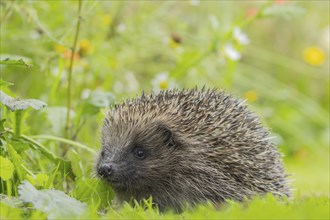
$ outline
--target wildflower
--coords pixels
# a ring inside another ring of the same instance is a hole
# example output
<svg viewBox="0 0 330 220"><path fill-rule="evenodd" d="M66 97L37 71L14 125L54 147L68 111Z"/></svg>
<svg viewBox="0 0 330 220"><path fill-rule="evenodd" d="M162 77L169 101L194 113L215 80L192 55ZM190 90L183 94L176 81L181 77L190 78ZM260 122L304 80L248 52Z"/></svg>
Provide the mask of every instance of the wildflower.
<svg viewBox="0 0 330 220"><path fill-rule="evenodd" d="M83 56L87 56L86 55L91 53L93 49L89 40L85 39L84 39L80 41L79 44L79 49L78 51L79 55L83 57Z"/></svg>
<svg viewBox="0 0 330 220"><path fill-rule="evenodd" d="M320 48L316 47L307 47L303 52L303 58L305 62L311 65L315 66L319 66L323 64L325 60L325 55L324 51Z"/></svg>
<svg viewBox="0 0 330 220"><path fill-rule="evenodd" d="M120 23L117 27L117 29L116 27L117 32L121 33L125 31L126 29L126 25L124 23Z"/></svg>
<svg viewBox="0 0 330 220"><path fill-rule="evenodd" d="M223 50L224 56L230 59L231 60L236 61L240 60L241 56L241 54L230 44L226 44L228 45L225 45Z"/></svg>
<svg viewBox="0 0 330 220"><path fill-rule="evenodd" d="M158 74L157 74L153 80L152 79L152 84L155 90L165 90L170 88L173 87L173 82L170 81L168 72L162 72Z"/></svg>
<svg viewBox="0 0 330 220"><path fill-rule="evenodd" d="M182 42L182 38L179 34L175 33L172 33L170 38L168 39L168 43L169 47L173 48L174 49L180 48L182 46L180 45Z"/></svg>
<svg viewBox="0 0 330 220"><path fill-rule="evenodd" d="M68 49L68 48L62 45L58 44L56 44L54 48L54 49L56 52L61 54L67 51Z"/></svg>
<svg viewBox="0 0 330 220"><path fill-rule="evenodd" d="M102 17L102 21L103 25L105 25L106 26L111 24L112 23L112 19L110 15L105 15Z"/></svg>
<svg viewBox="0 0 330 220"><path fill-rule="evenodd" d="M68 49L69 50L66 50L63 54L65 59L66 59L70 60L71 58L72 51ZM75 60L79 60L80 58L79 54L76 52L75 51L73 58Z"/></svg>
<svg viewBox="0 0 330 220"><path fill-rule="evenodd" d="M233 36L236 41L240 44L242 45L246 45L249 44L249 39L247 35L243 32L242 31L240 28L236 27L235 27L233 31Z"/></svg>
<svg viewBox="0 0 330 220"><path fill-rule="evenodd" d="M62 45L57 44L54 48L57 53L62 54L65 59L70 60L71 58L71 50L68 48ZM80 58L79 54L77 53L75 53L74 56L74 60L79 60Z"/></svg>
<svg viewBox="0 0 330 220"><path fill-rule="evenodd" d="M182 43L182 38L179 34L175 33L172 33L171 36L171 38L175 43L180 44Z"/></svg>
<svg viewBox="0 0 330 220"><path fill-rule="evenodd" d="M91 92L91 90L89 89L84 89L83 91L82 89L81 95L81 99L86 99L90 96Z"/></svg>
<svg viewBox="0 0 330 220"><path fill-rule="evenodd" d="M216 16L214 15L210 15L209 18L209 20L213 29L216 30L219 28L219 22Z"/></svg>
<svg viewBox="0 0 330 220"><path fill-rule="evenodd" d="M252 90L248 90L250 91L245 92L244 96L249 102L253 102L257 100L258 98L256 91Z"/></svg>

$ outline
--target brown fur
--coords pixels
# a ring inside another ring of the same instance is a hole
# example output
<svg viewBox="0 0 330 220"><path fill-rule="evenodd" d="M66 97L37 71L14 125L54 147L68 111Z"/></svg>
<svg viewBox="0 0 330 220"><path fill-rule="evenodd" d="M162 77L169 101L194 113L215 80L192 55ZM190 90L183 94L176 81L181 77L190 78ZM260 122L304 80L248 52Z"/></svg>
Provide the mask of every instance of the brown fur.
<svg viewBox="0 0 330 220"><path fill-rule="evenodd" d="M101 177L108 181L117 194L117 198L121 201L128 201L133 198L139 201L151 196L160 209L172 208L179 212L184 204L193 205L203 202L210 201L215 204L230 199L241 201L254 195L269 193L280 196L290 196L290 191L279 153L275 145L271 142L270 134L261 124L257 116L248 110L241 100L236 99L222 91L193 89L180 91L176 90L161 92L156 95L142 96L116 106L106 115L102 129L102 153L97 162L97 168ZM145 153L145 159L137 159L133 152L137 147ZM105 164L111 164L111 174L103 174L99 169Z"/></svg>

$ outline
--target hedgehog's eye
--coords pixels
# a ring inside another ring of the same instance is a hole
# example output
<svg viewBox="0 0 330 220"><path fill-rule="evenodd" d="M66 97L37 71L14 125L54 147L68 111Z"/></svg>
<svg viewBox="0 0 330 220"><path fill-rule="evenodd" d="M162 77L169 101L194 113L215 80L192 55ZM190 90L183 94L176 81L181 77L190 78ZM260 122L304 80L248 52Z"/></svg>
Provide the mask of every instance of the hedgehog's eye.
<svg viewBox="0 0 330 220"><path fill-rule="evenodd" d="M134 156L139 159L143 159L145 158L145 154L144 150L140 147L135 147L132 152L133 152Z"/></svg>
<svg viewBox="0 0 330 220"><path fill-rule="evenodd" d="M103 149L101 152L101 157L104 157L105 155L105 151Z"/></svg>

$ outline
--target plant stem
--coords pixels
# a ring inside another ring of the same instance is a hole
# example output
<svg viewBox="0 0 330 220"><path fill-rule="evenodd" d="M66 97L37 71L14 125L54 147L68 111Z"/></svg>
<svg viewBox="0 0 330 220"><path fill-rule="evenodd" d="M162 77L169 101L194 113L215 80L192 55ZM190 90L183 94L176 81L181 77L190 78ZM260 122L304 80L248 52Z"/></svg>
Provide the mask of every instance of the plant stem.
<svg viewBox="0 0 330 220"><path fill-rule="evenodd" d="M5 193L9 196L12 196L13 195L12 190L12 180L7 180L6 182L5 180L7 191L7 193Z"/></svg>
<svg viewBox="0 0 330 220"><path fill-rule="evenodd" d="M48 135L36 135L38 136L33 136L33 138L38 139L45 139L49 140L56 141L68 144L87 151L93 154L97 154L95 153L97 152L87 146L80 143L76 142L66 139L59 137Z"/></svg>
<svg viewBox="0 0 330 220"><path fill-rule="evenodd" d="M21 110L19 110L15 112L15 130L14 134L17 138L18 137L21 135L21 127L22 115L23 111Z"/></svg>
<svg viewBox="0 0 330 220"><path fill-rule="evenodd" d="M232 87L233 85L234 74L236 70L237 64L237 62L236 61L228 60L227 65L226 71L224 75L223 84L222 86L225 88L229 88L228 89Z"/></svg>
<svg viewBox="0 0 330 220"><path fill-rule="evenodd" d="M20 138L23 140L31 144L31 147L35 150L40 152L41 153L49 159L56 164L59 162L64 162L62 163L70 162L68 161L56 156L55 154L48 150L48 148L39 143L33 139L25 135L22 135L21 133ZM14 131L10 129L5 129L5 132L7 132L13 135L15 135Z"/></svg>
<svg viewBox="0 0 330 220"><path fill-rule="evenodd" d="M70 133L69 134L70 129L70 112L71 106L72 86L72 75L73 69L74 57L76 50L77 43L79 34L81 19L81 9L82 1L80 0L78 2L78 18L75 35L72 47L72 51L71 53L69 69L68 76L68 81L67 100L67 113L66 118L65 133L65 137L69 139ZM64 146L64 152L68 151L67 150L67 146Z"/></svg>

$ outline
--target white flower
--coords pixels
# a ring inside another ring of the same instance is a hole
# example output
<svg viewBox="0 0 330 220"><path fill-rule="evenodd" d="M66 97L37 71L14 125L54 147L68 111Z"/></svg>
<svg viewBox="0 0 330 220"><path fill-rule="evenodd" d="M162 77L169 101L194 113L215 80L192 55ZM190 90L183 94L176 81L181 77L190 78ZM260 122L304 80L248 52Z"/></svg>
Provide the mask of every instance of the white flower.
<svg viewBox="0 0 330 220"><path fill-rule="evenodd" d="M81 99L87 99L90 95L91 94L91 90L89 89L84 89L81 93Z"/></svg>
<svg viewBox="0 0 330 220"><path fill-rule="evenodd" d="M237 61L241 58L241 54L230 44L228 44L224 46L223 52L226 58L227 56L230 60Z"/></svg>
<svg viewBox="0 0 330 220"><path fill-rule="evenodd" d="M126 25L124 23L120 23L117 27L118 28L116 28L119 33L121 33L125 31L126 29Z"/></svg>
<svg viewBox="0 0 330 220"><path fill-rule="evenodd" d="M239 43L243 45L245 45L249 44L250 41L247 35L243 32L242 31L240 28L236 27L235 27L233 31L233 36L235 40Z"/></svg>
<svg viewBox="0 0 330 220"><path fill-rule="evenodd" d="M164 90L175 87L174 86L174 84L169 78L169 73L167 72L162 72L158 74L157 74L154 79L153 79L151 83L152 83L154 90L158 91L160 90Z"/></svg>
<svg viewBox="0 0 330 220"><path fill-rule="evenodd" d="M214 15L210 15L209 18L209 20L213 29L215 30L219 28L219 22L216 16Z"/></svg>

